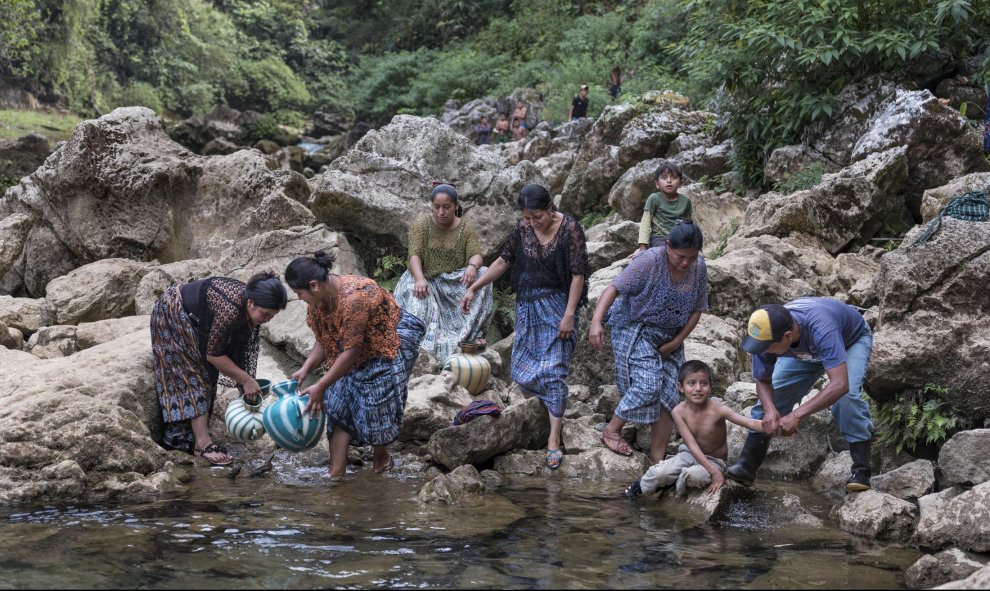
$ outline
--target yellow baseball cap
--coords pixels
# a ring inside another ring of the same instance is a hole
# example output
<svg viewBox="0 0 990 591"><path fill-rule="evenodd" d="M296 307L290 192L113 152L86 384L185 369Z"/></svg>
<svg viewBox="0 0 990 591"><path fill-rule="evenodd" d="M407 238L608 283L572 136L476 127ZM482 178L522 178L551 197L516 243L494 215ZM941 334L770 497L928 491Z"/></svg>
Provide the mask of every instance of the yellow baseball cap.
<svg viewBox="0 0 990 591"><path fill-rule="evenodd" d="M754 355L762 353L774 343L780 341L783 337L784 333L791 329L793 324L793 319L790 313L783 305L775 304L769 304L757 308L750 316L747 328L747 333L742 341L741 347L746 351Z"/></svg>

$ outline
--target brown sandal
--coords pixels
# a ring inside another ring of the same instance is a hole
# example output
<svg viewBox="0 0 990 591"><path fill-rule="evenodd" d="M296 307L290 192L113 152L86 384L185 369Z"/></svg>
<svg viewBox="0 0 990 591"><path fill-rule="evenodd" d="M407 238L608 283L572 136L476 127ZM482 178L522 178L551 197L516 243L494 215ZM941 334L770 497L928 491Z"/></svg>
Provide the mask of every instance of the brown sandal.
<svg viewBox="0 0 990 591"><path fill-rule="evenodd" d="M610 436L603 430L600 436L600 441L611 451L623 456L630 456L633 454L633 450L624 439L621 435L617 434Z"/></svg>

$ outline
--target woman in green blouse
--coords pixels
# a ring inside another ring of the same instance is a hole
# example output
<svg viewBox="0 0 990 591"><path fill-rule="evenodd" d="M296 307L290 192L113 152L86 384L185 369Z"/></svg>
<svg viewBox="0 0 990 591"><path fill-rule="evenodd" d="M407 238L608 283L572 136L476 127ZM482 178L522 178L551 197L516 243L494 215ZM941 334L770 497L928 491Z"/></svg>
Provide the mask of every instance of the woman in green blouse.
<svg viewBox="0 0 990 591"><path fill-rule="evenodd" d="M415 220L409 230L409 250L408 269L401 277L394 290L394 297L399 306L420 318L427 326L426 336L421 346L432 354L441 364L451 355L457 353L459 342L482 340L484 329L492 314L493 300L491 285L477 293L469 314L463 315L458 308L465 291L486 268L481 266L483 262L477 231L471 223L463 220L456 189L448 184L439 184L431 192L431 215L422 215Z"/></svg>

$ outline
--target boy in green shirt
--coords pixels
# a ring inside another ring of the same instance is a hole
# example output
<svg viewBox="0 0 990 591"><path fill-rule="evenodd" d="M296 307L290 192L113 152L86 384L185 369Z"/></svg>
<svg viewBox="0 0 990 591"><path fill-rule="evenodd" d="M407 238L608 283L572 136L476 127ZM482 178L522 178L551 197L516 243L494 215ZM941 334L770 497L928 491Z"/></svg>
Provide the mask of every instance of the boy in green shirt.
<svg viewBox="0 0 990 591"><path fill-rule="evenodd" d="M645 249L663 245L670 230L677 221L683 219L692 219L692 204L688 197L677 192L683 181L682 172L676 164L665 162L658 167L656 174L656 186L659 191L650 195L646 201L638 239L638 249L631 254L632 258Z"/></svg>

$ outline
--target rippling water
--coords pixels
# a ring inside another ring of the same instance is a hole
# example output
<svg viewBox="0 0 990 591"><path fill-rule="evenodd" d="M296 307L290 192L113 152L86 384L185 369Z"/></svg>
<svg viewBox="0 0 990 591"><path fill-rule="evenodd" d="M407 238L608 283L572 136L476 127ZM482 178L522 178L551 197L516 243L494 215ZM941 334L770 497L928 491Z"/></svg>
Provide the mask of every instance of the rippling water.
<svg viewBox="0 0 990 591"><path fill-rule="evenodd" d="M281 457L274 471L262 477L229 479L227 469L195 468L196 476L182 496L149 499L144 503L21 507L0 510L0 586L8 588L42 587L61 588L127 587L158 588L449 587L572 588L769 588L904 587L903 570L921 555L916 550L861 540L828 526L820 530L775 527L772 516L745 504L736 504L723 523L698 525L664 512L654 500L629 501L617 496L623 485L528 478L512 480L475 503L460 507L422 506L414 499L423 479L373 475L367 467L337 483L324 479L322 466ZM809 511L827 519L828 502L797 485L762 483L771 494L796 493Z"/></svg>

